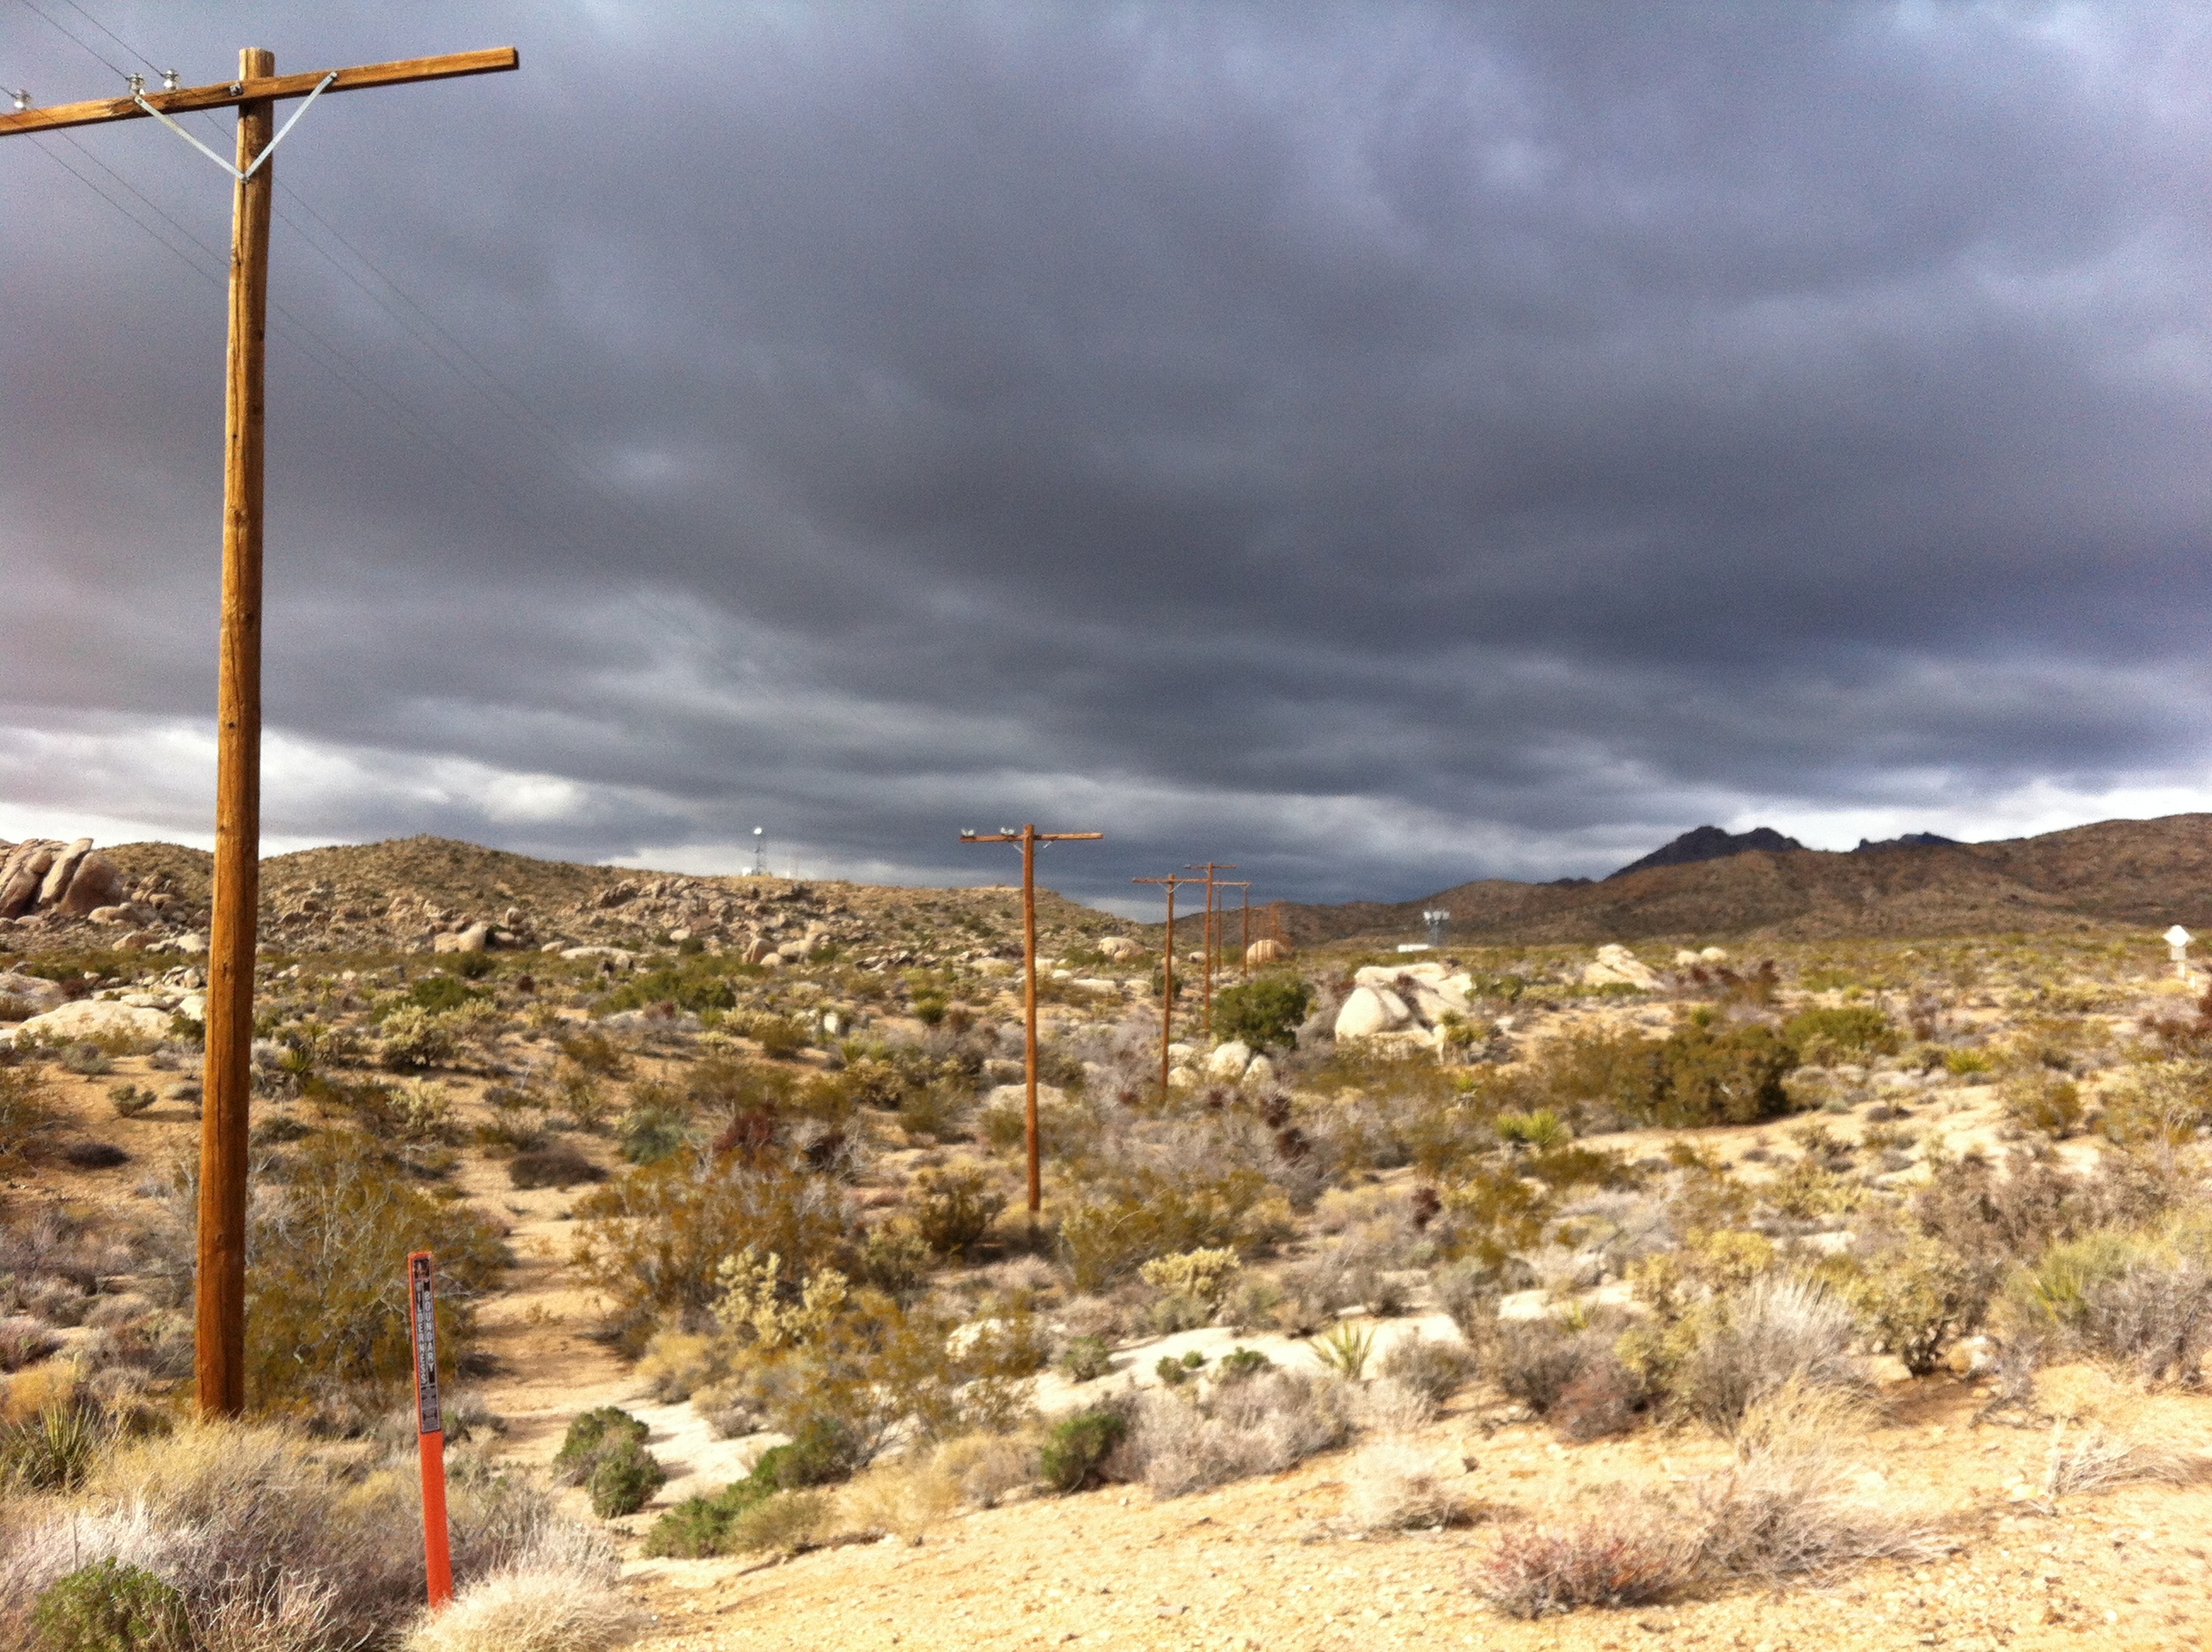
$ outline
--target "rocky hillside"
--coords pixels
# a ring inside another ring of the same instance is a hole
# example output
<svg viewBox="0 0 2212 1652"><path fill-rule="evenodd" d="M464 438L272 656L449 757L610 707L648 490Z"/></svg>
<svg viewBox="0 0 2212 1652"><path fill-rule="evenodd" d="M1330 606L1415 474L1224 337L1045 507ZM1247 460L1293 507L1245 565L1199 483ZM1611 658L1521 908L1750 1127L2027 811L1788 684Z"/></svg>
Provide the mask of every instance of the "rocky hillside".
<svg viewBox="0 0 2212 1652"><path fill-rule="evenodd" d="M1439 906L1454 913L1449 934L1464 942L1583 943L1649 939L1893 937L2040 931L2119 925L2162 929L2174 922L2212 932L2212 815L2189 813L2146 821L2116 820L2022 839L1976 844L1901 842L1847 852L1748 850L1720 857L1624 872L1599 883L1529 884L1500 880L1476 880L1409 902L1283 908L1284 933L1300 944L1356 937L1408 940L1420 937L1422 910Z"/></svg>
<svg viewBox="0 0 2212 1652"><path fill-rule="evenodd" d="M451 840L423 837L367 845L326 848L273 857L262 863L261 931L275 951L459 950L589 945L628 946L695 938L707 946L795 954L833 946L848 957L894 965L1018 950L1019 892L1010 888L902 888L770 878L699 877L541 860ZM211 857L202 851L152 841L102 849L139 903L92 916L46 911L12 922L3 944L21 948L110 939L157 947L204 930L211 889ZM1104 913L1040 892L1040 936L1061 949L1131 927Z"/></svg>

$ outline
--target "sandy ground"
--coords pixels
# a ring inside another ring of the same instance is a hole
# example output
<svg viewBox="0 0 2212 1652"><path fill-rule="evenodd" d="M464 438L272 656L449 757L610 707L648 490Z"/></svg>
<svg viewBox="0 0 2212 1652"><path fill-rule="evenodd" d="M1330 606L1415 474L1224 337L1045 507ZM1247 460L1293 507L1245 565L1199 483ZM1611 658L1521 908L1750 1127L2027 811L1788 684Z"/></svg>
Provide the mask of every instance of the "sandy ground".
<svg viewBox="0 0 2212 1652"><path fill-rule="evenodd" d="M1586 1612L1527 1625L1498 1617L1468 1587L1467 1571L1493 1535L1485 1525L1524 1518L1552 1503L1571 1509L1712 1471L1724 1453L1710 1439L1663 1433L1569 1449L1525 1425L1484 1434L1465 1418L1440 1424L1435 1443L1466 1460L1465 1488L1492 1511L1471 1530L1379 1539L1348 1537L1339 1518L1349 1454L1333 1454L1285 1474L1168 1502L1127 1487L1021 1503L949 1521L917 1548L893 1541L818 1552L764 1569L742 1561L632 1563L631 1574L661 1622L641 1644L656 1652L787 1648L1007 1648L1065 1645L1173 1648L1561 1648L1710 1647L1770 1652L1844 1647L2203 1648L2211 1643L2212 1488L2140 1487L2061 1502L2047 1515L2010 1495L2024 1479L2039 1484L2049 1442L2045 1431L1971 1425L1979 1395L1941 1379L1899 1390L1893 1423L1866 1438L1855 1467L1868 1496L1928 1510L1961 1548L1932 1564L1871 1567L1844 1579L1778 1593L1749 1588L1663 1608ZM2212 1402L2175 1398L2154 1402L2160 1425L2205 1440Z"/></svg>

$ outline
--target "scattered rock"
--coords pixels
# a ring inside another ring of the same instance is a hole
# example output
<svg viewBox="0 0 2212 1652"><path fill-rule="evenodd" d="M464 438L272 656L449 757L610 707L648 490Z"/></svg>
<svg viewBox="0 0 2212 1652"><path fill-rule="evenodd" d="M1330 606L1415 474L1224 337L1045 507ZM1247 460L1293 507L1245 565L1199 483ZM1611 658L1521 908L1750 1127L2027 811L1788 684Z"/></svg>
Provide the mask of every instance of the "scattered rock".
<svg viewBox="0 0 2212 1652"><path fill-rule="evenodd" d="M1234 1081L1243 1078L1253 1058L1253 1053L1248 1046L1240 1041L1231 1041L1217 1047L1206 1059L1206 1071L1210 1077Z"/></svg>
<svg viewBox="0 0 2212 1652"><path fill-rule="evenodd" d="M73 1041L96 1039L118 1034L156 1041L168 1033L170 1016L159 1010L104 1001L85 1001L64 1005L32 1017L22 1023L17 1037L30 1035L43 1039L59 1038Z"/></svg>
<svg viewBox="0 0 2212 1652"><path fill-rule="evenodd" d="M1386 987L1358 986L1340 1008L1333 1035L1340 1040L1370 1037L1407 1027L1413 1020L1412 1010L1394 990Z"/></svg>
<svg viewBox="0 0 2212 1652"><path fill-rule="evenodd" d="M1253 942L1246 949L1247 964L1256 965L1287 961L1294 956L1294 949L1286 942L1274 937L1267 937Z"/></svg>
<svg viewBox="0 0 2212 1652"><path fill-rule="evenodd" d="M1584 985L1628 985L1641 990L1655 990L1662 985L1656 972L1636 958L1631 950L1619 943L1609 943L1598 949L1597 960L1585 968L1582 977Z"/></svg>
<svg viewBox="0 0 2212 1652"><path fill-rule="evenodd" d="M67 1002L67 994L58 982L13 972L0 972L0 1020L19 1020L58 1008Z"/></svg>
<svg viewBox="0 0 2212 1652"><path fill-rule="evenodd" d="M1104 937L1096 943L1096 950L1108 960L1118 962L1124 962L1141 957L1144 949L1141 943L1133 938L1120 935Z"/></svg>

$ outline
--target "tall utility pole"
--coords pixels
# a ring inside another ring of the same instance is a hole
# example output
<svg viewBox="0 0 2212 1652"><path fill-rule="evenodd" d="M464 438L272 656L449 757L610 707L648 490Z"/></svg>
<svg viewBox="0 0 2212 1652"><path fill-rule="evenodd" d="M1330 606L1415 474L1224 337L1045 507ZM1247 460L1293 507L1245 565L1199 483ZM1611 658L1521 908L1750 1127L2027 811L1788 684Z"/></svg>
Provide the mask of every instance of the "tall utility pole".
<svg viewBox="0 0 2212 1652"><path fill-rule="evenodd" d="M0 114L0 137L150 117L169 125L229 172L234 181L227 379L223 561L219 674L217 807L210 951L195 1302L196 1400L204 1417L237 1415L244 1409L244 1306L250 1072L257 914L260 768L265 365L273 147L290 127L275 131L274 105L282 100L515 69L519 54L503 49L276 77L273 52L249 48L241 51L239 79L229 83L148 92L134 75L130 96ZM173 119L178 114L221 107L238 109L234 165L202 145Z"/></svg>
<svg viewBox="0 0 2212 1652"><path fill-rule="evenodd" d="M1183 884L1199 881L1172 873L1161 877L1132 879L1133 883L1164 886L1166 893L1166 914L1163 951L1162 1024L1160 1053L1161 1090L1164 1101L1169 1090L1172 1008L1174 995L1174 941L1176 890Z"/></svg>
<svg viewBox="0 0 2212 1652"><path fill-rule="evenodd" d="M972 843L1017 841L1022 845L1025 956L1025 1120L1027 1174L1027 1210L1033 1222L1041 1210L1041 1159L1038 1104L1039 1048L1037 1020L1037 958L1034 887L1034 855L1040 842L1100 840L1102 833L1040 833L1033 823L1020 828L1004 827L995 835L962 831L961 841Z"/></svg>
<svg viewBox="0 0 2212 1652"><path fill-rule="evenodd" d="M1249 921L1249 898L1250 880L1222 880L1221 887L1237 887L1242 891L1240 909L1240 980L1248 979Z"/></svg>
<svg viewBox="0 0 2212 1652"><path fill-rule="evenodd" d="M1205 863L1186 866L1186 870L1203 872L1206 891L1205 933L1205 965L1202 997L1203 1033L1208 1041L1211 1040L1211 1002L1217 949L1214 895L1217 884L1215 874L1217 871L1240 869L1233 864Z"/></svg>

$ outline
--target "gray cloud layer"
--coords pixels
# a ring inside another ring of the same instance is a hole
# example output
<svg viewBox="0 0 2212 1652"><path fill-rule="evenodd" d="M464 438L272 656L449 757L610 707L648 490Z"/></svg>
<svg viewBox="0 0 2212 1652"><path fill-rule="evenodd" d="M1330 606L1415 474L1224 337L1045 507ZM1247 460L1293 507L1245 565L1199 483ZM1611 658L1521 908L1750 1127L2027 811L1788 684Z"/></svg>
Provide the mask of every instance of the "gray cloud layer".
<svg viewBox="0 0 2212 1652"><path fill-rule="evenodd" d="M1266 895L1416 895L1471 875L1602 872L1697 820L1769 821L1819 843L1922 827L1978 836L2199 804L2212 693L2194 634L2204 606L2212 25L2193 6L1229 6L135 5L83 0L115 33L197 81L229 73L239 42L272 44L287 68L513 42L520 74L319 103L282 154L272 410L269 835L286 843L434 829L556 854L733 865L758 822L811 870L894 877L993 872L949 845L953 828L1029 818L1110 833L1051 873L1079 892L1208 856L1241 861ZM221 294L61 170L65 160L150 219L104 164L221 255L224 180L166 133L141 123L1 149L0 511L0 834L86 820L191 836L206 829L220 421ZM114 75L21 7L0 11L0 77L50 102L105 91ZM68 0L39 5L123 61Z"/></svg>

